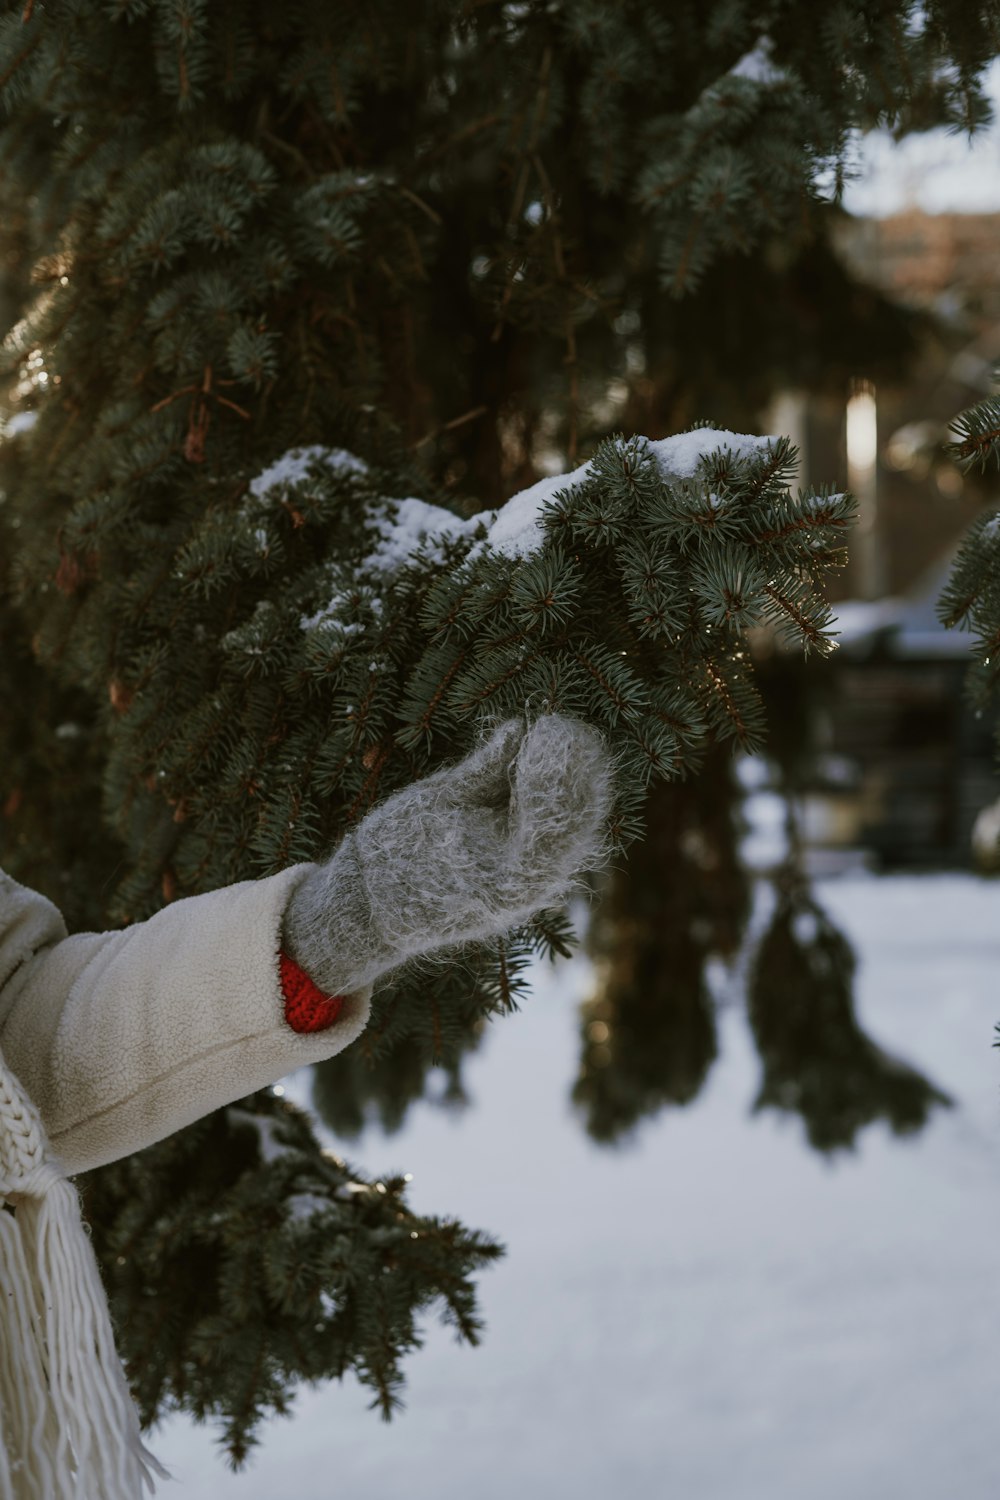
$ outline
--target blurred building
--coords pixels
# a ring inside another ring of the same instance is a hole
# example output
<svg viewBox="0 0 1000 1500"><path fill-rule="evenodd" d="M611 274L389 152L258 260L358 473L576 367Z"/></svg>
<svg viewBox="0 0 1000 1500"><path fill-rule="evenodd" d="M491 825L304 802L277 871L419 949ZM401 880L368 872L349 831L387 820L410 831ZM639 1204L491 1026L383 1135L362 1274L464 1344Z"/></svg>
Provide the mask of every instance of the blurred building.
<svg viewBox="0 0 1000 1500"><path fill-rule="evenodd" d="M973 863L973 831L981 811L998 796L994 723L978 715L964 693L969 657L969 635L942 628L934 610L948 571L950 559L904 596L874 601L846 601L838 608L842 647L832 666L831 680L814 716L816 754L803 806L806 838L814 847L865 851L877 868L964 867Z"/></svg>
<svg viewBox="0 0 1000 1500"><path fill-rule="evenodd" d="M942 629L934 609L960 535L983 506L1000 503L997 475L962 475L947 453L951 423L962 410L995 388L994 372L1000 361L1000 215L930 215L914 210L885 219L843 220L838 247L856 273L928 318L923 351L904 384L876 389L860 378L839 402L785 393L771 419L801 448L803 487L834 477L859 496L860 516L848 567L833 589L843 642L812 714L816 751L803 801L806 839L815 848L863 855L880 868L972 865L972 833L978 814L998 796L994 725L976 717L964 694L969 635Z"/></svg>

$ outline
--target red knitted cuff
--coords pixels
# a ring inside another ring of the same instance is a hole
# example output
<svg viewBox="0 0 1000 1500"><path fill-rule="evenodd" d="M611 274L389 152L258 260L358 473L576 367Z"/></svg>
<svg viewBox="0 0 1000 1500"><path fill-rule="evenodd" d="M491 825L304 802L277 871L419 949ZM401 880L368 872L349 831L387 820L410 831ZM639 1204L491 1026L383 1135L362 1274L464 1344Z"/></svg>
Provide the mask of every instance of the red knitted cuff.
<svg viewBox="0 0 1000 1500"><path fill-rule="evenodd" d="M292 1029L299 1033L311 1033L325 1029L335 1023L342 1009L344 996L328 996L315 985L307 973L282 951L279 960L279 966L285 1018Z"/></svg>

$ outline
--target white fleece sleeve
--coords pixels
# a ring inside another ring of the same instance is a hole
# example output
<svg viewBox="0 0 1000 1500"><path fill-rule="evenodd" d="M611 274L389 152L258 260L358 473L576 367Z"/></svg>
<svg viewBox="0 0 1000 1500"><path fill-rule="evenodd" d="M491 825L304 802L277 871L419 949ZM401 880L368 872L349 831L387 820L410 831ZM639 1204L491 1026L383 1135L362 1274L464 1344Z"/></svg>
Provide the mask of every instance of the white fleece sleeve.
<svg viewBox="0 0 1000 1500"><path fill-rule="evenodd" d="M55 907L4 876L0 881L0 955L13 932L37 938L13 965L0 963L0 1046L7 1062L40 1111L53 1149L71 1174L126 1156L300 1067L336 1054L358 1036L368 1019L371 988L347 995L337 1021L324 1031L299 1035L286 1022L278 966L283 912L294 888L315 866L303 863L263 880L243 882L173 903L147 921L121 931L67 937Z"/></svg>

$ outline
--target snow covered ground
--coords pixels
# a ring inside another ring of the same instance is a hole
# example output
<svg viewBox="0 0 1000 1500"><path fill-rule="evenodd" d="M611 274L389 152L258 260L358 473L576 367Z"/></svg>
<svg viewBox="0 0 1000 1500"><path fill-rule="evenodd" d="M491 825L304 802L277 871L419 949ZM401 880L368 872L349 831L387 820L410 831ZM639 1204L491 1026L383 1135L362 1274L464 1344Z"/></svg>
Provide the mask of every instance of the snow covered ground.
<svg viewBox="0 0 1000 1500"><path fill-rule="evenodd" d="M478 1351L462 1347L435 1325L409 1367L408 1408L386 1428L355 1385L301 1392L293 1419L271 1423L253 1466L237 1477L224 1468L211 1431L171 1419L150 1444L182 1483L163 1490L190 1500L328 1500L542 1500L569 1495L582 1500L992 1500L1000 1493L996 1415L1000 1368L1000 1055L990 1048L1000 1011L1000 885L955 876L884 879L853 877L823 885L822 898L858 946L860 1015L876 1039L920 1065L959 1102L913 1141L870 1130L855 1155L827 1162L808 1152L796 1121L747 1114L758 1072L739 1005L727 1004L721 1018L722 1055L699 1102L648 1123L630 1148L608 1151L590 1144L567 1104L576 1054L575 1007L588 990L588 966L578 959L540 976L533 1000L520 1016L500 1023L467 1072L475 1106L456 1119L421 1105L402 1135L386 1140L374 1131L347 1153L372 1170L412 1170L414 1203L490 1229L506 1241L509 1255L479 1283L489 1332Z"/></svg>

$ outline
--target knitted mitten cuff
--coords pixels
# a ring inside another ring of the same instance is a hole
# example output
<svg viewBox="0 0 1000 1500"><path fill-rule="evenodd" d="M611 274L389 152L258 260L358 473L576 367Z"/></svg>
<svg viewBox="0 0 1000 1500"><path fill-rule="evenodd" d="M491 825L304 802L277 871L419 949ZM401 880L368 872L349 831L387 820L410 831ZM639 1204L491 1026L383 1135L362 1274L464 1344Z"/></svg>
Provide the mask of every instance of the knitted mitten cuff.
<svg viewBox="0 0 1000 1500"><path fill-rule="evenodd" d="M328 1029L339 1019L344 1005L344 995L328 995L317 986L309 975L285 952L281 952L279 959L279 973L283 999L285 1020L292 1029L300 1034L309 1034Z"/></svg>
<svg viewBox="0 0 1000 1500"><path fill-rule="evenodd" d="M375 928L354 835L348 833L328 861L316 867L294 890L284 917L284 950L307 974L320 991L329 995L348 994L366 987L392 964L391 952Z"/></svg>

